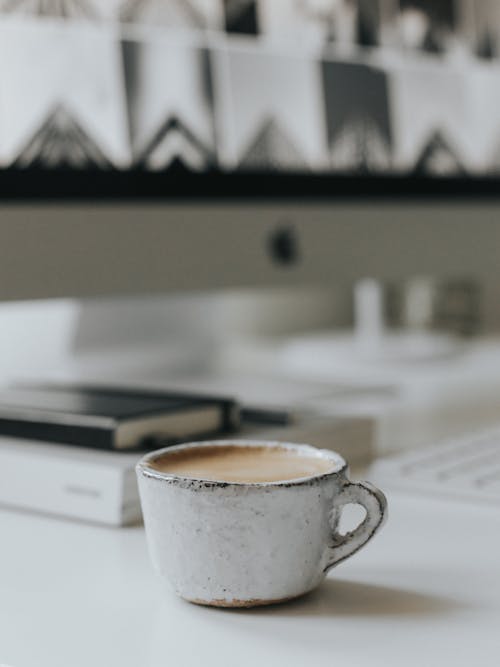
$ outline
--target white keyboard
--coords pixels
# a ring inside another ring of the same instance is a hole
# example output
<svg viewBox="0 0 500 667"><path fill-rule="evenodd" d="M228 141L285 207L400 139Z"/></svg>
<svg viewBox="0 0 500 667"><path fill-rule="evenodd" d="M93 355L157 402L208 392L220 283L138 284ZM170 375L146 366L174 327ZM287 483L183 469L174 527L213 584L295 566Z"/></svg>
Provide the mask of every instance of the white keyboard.
<svg viewBox="0 0 500 667"><path fill-rule="evenodd" d="M379 482L382 488L402 490L415 493L488 503L500 504L500 427L489 430L466 435L436 446L416 450L391 458L378 460L372 467L371 475L375 482Z"/></svg>

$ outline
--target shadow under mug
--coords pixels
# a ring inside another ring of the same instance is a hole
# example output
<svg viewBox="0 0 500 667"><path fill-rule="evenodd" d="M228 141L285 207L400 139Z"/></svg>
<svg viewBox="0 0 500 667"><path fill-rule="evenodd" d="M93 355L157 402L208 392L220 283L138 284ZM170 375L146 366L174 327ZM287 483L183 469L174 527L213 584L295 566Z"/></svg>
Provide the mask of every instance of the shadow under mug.
<svg viewBox="0 0 500 667"><path fill-rule="evenodd" d="M351 482L347 476L347 463L337 453L305 445L263 441L228 440L184 444L149 453L136 466L147 539L153 566L160 576L168 581L178 595L192 602L220 607L246 607L285 601L309 592L321 582L329 570L356 552L370 540L383 524L387 513L387 503L384 494L368 482ZM331 461L332 469L325 473L287 481L248 483L202 480L157 470L151 465L156 459L181 450L230 446L235 447L278 447L298 456L317 457ZM366 516L357 528L345 534L337 532L342 509L345 504L359 504L365 508Z"/></svg>

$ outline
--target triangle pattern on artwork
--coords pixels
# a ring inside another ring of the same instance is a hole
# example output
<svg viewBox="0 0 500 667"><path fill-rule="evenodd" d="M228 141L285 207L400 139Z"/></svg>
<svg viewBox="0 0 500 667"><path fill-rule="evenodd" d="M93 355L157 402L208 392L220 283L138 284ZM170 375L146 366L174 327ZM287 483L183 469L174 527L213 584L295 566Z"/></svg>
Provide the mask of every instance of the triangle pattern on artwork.
<svg viewBox="0 0 500 667"><path fill-rule="evenodd" d="M128 0L123 6L120 12L120 20L126 23L147 23L156 25L171 26L187 26L191 28L202 29L206 27L206 20L203 14L192 0Z"/></svg>
<svg viewBox="0 0 500 667"><path fill-rule="evenodd" d="M167 168L175 161L183 164L187 167L194 170L201 170L215 164L215 153L201 140L181 121L176 117L170 117L162 125L144 149L140 152L135 161L136 166L153 170L159 170Z"/></svg>
<svg viewBox="0 0 500 667"><path fill-rule="evenodd" d="M66 109L62 106L58 106L50 112L41 125L19 152L11 166L23 168L32 167L55 168L59 167L82 168L96 167L102 169L112 167L111 163L97 144Z"/></svg>
<svg viewBox="0 0 500 667"><path fill-rule="evenodd" d="M450 144L444 137L442 132L436 129L425 143L416 161L414 171L416 174L441 176L465 174L466 171L459 157L458 152L453 149Z"/></svg>
<svg viewBox="0 0 500 667"><path fill-rule="evenodd" d="M346 121L336 134L330 145L330 154L332 167L335 171L369 173L383 172L389 170L391 166L391 155L389 146L377 124L368 117L357 117Z"/></svg>
<svg viewBox="0 0 500 667"><path fill-rule="evenodd" d="M70 18L98 18L98 13L92 1L86 0L0 0L0 12L9 13L20 13L34 15L59 17Z"/></svg>
<svg viewBox="0 0 500 667"><path fill-rule="evenodd" d="M274 117L270 117L263 122L243 153L243 156L238 167L248 169L283 169L302 170L307 169L307 163L290 138Z"/></svg>

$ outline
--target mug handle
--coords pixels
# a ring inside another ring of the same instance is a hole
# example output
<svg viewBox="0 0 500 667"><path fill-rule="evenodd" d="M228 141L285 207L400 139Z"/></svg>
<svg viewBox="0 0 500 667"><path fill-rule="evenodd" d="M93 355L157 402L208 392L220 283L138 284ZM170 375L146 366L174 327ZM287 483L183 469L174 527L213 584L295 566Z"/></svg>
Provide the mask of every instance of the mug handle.
<svg viewBox="0 0 500 667"><path fill-rule="evenodd" d="M324 569L325 573L333 567L356 552L371 539L384 523L387 517L387 501L385 495L377 488L369 482L361 482L357 483L346 481L341 491L335 498L333 504L333 510L339 509L348 504L358 504L365 508L366 516L359 526L343 535L335 531L332 536L332 540L328 548L328 562Z"/></svg>

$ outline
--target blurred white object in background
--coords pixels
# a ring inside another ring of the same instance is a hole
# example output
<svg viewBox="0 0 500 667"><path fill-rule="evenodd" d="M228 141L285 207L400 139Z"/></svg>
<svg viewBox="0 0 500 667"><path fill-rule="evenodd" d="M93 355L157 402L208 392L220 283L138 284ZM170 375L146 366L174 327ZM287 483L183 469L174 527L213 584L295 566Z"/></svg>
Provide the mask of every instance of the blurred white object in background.
<svg viewBox="0 0 500 667"><path fill-rule="evenodd" d="M355 344L359 346L361 352L370 354L379 349L383 339L385 327L384 316L384 298L382 285L376 280L367 278L359 281L354 288L354 309L355 331Z"/></svg>
<svg viewBox="0 0 500 667"><path fill-rule="evenodd" d="M0 384L4 384L24 376L32 377L53 372L70 360L73 333L78 311L77 303L68 299L38 302L6 303L0 305Z"/></svg>
<svg viewBox="0 0 500 667"><path fill-rule="evenodd" d="M429 28L429 21L427 16L421 11L415 8L408 8L401 12L399 23L401 39L404 47L415 49L419 48L424 41L427 32Z"/></svg>

